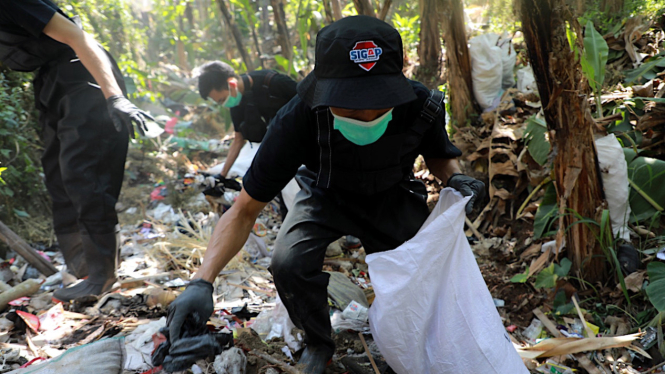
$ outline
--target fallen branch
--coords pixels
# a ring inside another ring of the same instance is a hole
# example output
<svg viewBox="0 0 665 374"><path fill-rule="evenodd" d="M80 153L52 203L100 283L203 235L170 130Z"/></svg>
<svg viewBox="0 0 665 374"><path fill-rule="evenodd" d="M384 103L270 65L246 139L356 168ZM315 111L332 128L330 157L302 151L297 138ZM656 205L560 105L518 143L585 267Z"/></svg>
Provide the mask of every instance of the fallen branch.
<svg viewBox="0 0 665 374"><path fill-rule="evenodd" d="M284 372L291 374L302 374L302 372L296 369L296 368L276 359L264 353L252 349L249 353L254 355L272 364L277 366Z"/></svg>
<svg viewBox="0 0 665 374"><path fill-rule="evenodd" d="M11 249L17 253L44 275L49 276L58 272L58 270L48 261L32 248L21 238L8 227L1 222L0 223L0 237Z"/></svg>
<svg viewBox="0 0 665 374"><path fill-rule="evenodd" d="M358 333L359 337L364 347L366 353L375 372L375 374L380 374L380 372L375 362L366 342L362 333Z"/></svg>
<svg viewBox="0 0 665 374"><path fill-rule="evenodd" d="M30 296L38 291L42 282L42 281L35 279L29 279L16 286L4 292L0 293L0 311L4 310L8 306L10 302L21 297Z"/></svg>

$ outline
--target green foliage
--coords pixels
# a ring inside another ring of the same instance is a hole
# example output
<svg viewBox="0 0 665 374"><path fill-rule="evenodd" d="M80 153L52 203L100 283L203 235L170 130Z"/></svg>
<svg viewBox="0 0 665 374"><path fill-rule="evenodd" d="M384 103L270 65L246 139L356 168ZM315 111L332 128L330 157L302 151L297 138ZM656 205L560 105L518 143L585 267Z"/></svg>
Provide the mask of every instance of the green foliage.
<svg viewBox="0 0 665 374"><path fill-rule="evenodd" d="M525 283L528 279L530 270L528 265L524 273L517 274L510 279L511 282L514 283Z"/></svg>
<svg viewBox="0 0 665 374"><path fill-rule="evenodd" d="M638 68L626 71L625 74L626 78L625 83L641 83L649 81L656 78L657 74L665 68L665 51L654 56L647 58Z"/></svg>
<svg viewBox="0 0 665 374"><path fill-rule="evenodd" d="M646 292L650 301L659 312L665 312L665 263L654 261L647 264L647 273L649 277L649 284L646 288Z"/></svg>
<svg viewBox="0 0 665 374"><path fill-rule="evenodd" d="M636 221L642 221L650 218L655 214L662 210L665 205L665 178L665 161L647 157L636 157L628 166L628 175L632 188L631 188L629 201L633 215L632 218ZM659 211L658 207L662 208Z"/></svg>
<svg viewBox="0 0 665 374"><path fill-rule="evenodd" d="M34 105L30 81L31 75L11 72L4 72L0 71L0 100L0 221L11 221L15 218L30 216L26 211L45 201L45 189L40 175L42 171L39 159L41 154L41 144L37 135L37 116Z"/></svg>
<svg viewBox="0 0 665 374"><path fill-rule="evenodd" d="M560 264L552 263L546 268L539 272L534 285L536 289L545 288L553 288L556 286L557 280L565 278L568 274L573 263L567 258L563 258L560 262Z"/></svg>
<svg viewBox="0 0 665 374"><path fill-rule="evenodd" d="M547 157L551 148L548 138L547 126L544 120L535 115L528 118L526 130L524 136L525 144L531 157L540 165L544 165L547 161Z"/></svg>
<svg viewBox="0 0 665 374"><path fill-rule="evenodd" d="M402 38L405 56L406 55L413 58L415 56L419 42L420 24L419 15L407 16L402 16L398 13L394 13L392 20L393 25L398 31Z"/></svg>
<svg viewBox="0 0 665 374"><path fill-rule="evenodd" d="M620 29L625 19L636 16L642 16L648 19L652 19L658 16L663 7L662 0L624 0L621 10L617 12L611 12L607 9L601 9L602 2L598 1L585 1L585 12L580 19L580 23L583 24L590 20L597 26L598 30L601 34L613 33L614 34Z"/></svg>
<svg viewBox="0 0 665 374"><path fill-rule="evenodd" d="M587 62L586 64L590 69L586 72L589 83L594 92L598 96L602 87L605 77L605 69L608 57L609 47L601 34L596 31L591 21L588 21L585 28L584 43L584 50L583 59Z"/></svg>
<svg viewBox="0 0 665 374"><path fill-rule="evenodd" d="M546 188L544 197L536 213L534 220L534 240L548 235L547 231L557 214L557 200L556 189L553 182L550 182Z"/></svg>

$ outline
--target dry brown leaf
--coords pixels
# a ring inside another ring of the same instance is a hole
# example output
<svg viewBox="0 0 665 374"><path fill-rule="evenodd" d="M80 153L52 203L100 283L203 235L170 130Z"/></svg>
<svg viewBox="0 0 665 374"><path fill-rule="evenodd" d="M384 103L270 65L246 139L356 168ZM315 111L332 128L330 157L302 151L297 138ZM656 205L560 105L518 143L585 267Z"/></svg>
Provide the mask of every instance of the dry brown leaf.
<svg viewBox="0 0 665 374"><path fill-rule="evenodd" d="M541 358L557 356L582 352L602 350L607 348L624 347L630 346L632 342L640 338L644 334L640 333L615 337L585 338L553 338L545 340L531 347L518 348L518 353L523 357L534 358L538 357ZM534 356L534 352L540 353Z"/></svg>
<svg viewBox="0 0 665 374"><path fill-rule="evenodd" d="M624 281L627 289L635 293L639 292L642 288L646 274L646 270L641 270L630 274L624 278ZM621 285L620 283L616 285L618 289L621 289Z"/></svg>
<svg viewBox="0 0 665 374"><path fill-rule="evenodd" d="M522 261L529 258L530 257L537 255L541 253L542 244L539 243L535 243L530 246L520 254L520 261Z"/></svg>
<svg viewBox="0 0 665 374"><path fill-rule="evenodd" d="M540 255L537 259L533 260L530 266L529 267L529 276L530 276L536 273L545 267L545 266L549 261L551 253L551 249L548 248L545 252Z"/></svg>

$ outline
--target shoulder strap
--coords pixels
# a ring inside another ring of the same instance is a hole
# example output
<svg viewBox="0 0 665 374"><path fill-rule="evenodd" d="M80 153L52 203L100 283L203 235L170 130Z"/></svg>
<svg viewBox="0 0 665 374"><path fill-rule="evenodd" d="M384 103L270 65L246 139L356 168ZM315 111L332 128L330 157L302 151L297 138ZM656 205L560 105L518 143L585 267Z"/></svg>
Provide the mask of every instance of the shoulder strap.
<svg viewBox="0 0 665 374"><path fill-rule="evenodd" d="M436 89L432 89L428 98L425 102L421 111L421 118L430 123L436 119L443 111L444 97L444 93Z"/></svg>
<svg viewBox="0 0 665 374"><path fill-rule="evenodd" d="M269 71L268 74L265 75L263 82L263 87L268 93L269 91L269 87L271 80L276 74L274 71Z"/></svg>
<svg viewBox="0 0 665 374"><path fill-rule="evenodd" d="M319 157L319 169L316 181L316 185L320 187L329 188L331 179L332 165L331 161L332 157L331 146L331 134L332 130L329 118L329 107L320 107L316 109L317 132L317 140L319 147L320 154Z"/></svg>

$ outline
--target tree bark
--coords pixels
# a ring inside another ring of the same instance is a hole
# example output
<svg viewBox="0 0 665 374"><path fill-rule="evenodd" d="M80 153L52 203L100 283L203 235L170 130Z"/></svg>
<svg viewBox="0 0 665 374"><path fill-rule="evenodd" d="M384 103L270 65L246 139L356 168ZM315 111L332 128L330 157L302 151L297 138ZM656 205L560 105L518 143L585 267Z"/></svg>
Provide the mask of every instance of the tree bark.
<svg viewBox="0 0 665 374"><path fill-rule="evenodd" d="M282 54L291 64L292 58L292 49L287 26L285 20L285 16L282 2L279 0L270 0L271 5L273 9L274 16L275 22L277 25L279 37L278 38L282 50Z"/></svg>
<svg viewBox="0 0 665 374"><path fill-rule="evenodd" d="M439 17L436 4L437 0L419 0L419 6L421 13L420 41L418 51L420 64L417 73L417 78L430 89L435 88L438 84L440 74L441 50L441 38L438 25Z"/></svg>
<svg viewBox="0 0 665 374"><path fill-rule="evenodd" d="M236 45L246 66L248 72L254 70L253 62L252 61L244 46L242 36L230 13L228 8L224 0L217 0L218 5L224 17L227 24L232 31L233 36L236 42Z"/></svg>
<svg viewBox="0 0 665 374"><path fill-rule="evenodd" d="M378 18L383 21L385 21L392 4L392 0L384 0L383 5L381 8Z"/></svg>
<svg viewBox="0 0 665 374"><path fill-rule="evenodd" d="M334 18L330 0L322 0L323 2L326 20L326 22L328 25L334 22Z"/></svg>
<svg viewBox="0 0 665 374"><path fill-rule="evenodd" d="M442 24L443 37L446 48L446 61L448 81L448 89L453 122L459 127L463 127L470 121L473 114L479 112L479 107L473 95L470 57L465 33L464 14L461 0L441 0Z"/></svg>
<svg viewBox="0 0 665 374"><path fill-rule="evenodd" d="M566 34L566 21L577 26L577 35L581 36L579 25L574 20L565 18L569 13L562 0L521 0L520 14L530 62L533 68L547 124L556 154L554 164L559 210L560 214L558 244L565 235L568 256L573 264L573 271L581 270L584 279L591 282L602 281L607 273L601 245L596 239L597 229L578 222L577 215L599 221L605 202L597 166L597 155L592 132L594 126L586 96L587 82L582 74L580 63L571 50ZM578 50L584 47L578 38Z"/></svg>
<svg viewBox="0 0 665 374"><path fill-rule="evenodd" d="M331 0L331 2L333 13L333 17L335 21L339 20L343 18L341 2L340 1L342 0Z"/></svg>
<svg viewBox="0 0 665 374"><path fill-rule="evenodd" d="M376 17L376 15L371 2L370 0L353 0L356 9L358 14L361 15L365 15L373 17Z"/></svg>

